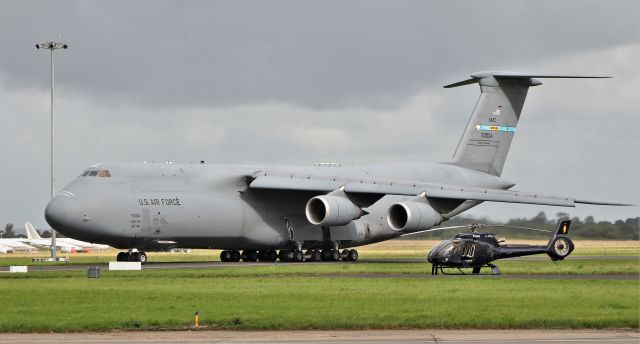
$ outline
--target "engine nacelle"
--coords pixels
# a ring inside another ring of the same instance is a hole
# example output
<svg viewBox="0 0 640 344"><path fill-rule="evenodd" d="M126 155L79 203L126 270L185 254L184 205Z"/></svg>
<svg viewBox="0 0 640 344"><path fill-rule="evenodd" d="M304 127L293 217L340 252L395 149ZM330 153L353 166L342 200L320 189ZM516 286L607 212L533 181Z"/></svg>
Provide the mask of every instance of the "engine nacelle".
<svg viewBox="0 0 640 344"><path fill-rule="evenodd" d="M427 230L442 222L442 216L436 211L426 202L407 201L394 204L390 207L387 213L387 220L389 225L393 230L400 231L414 231Z"/></svg>
<svg viewBox="0 0 640 344"><path fill-rule="evenodd" d="M328 195L317 196L312 198L307 202L305 210L306 216L309 222L315 225L326 226L340 226L345 225L362 216L363 213L360 207L357 206L346 197L328 194Z"/></svg>

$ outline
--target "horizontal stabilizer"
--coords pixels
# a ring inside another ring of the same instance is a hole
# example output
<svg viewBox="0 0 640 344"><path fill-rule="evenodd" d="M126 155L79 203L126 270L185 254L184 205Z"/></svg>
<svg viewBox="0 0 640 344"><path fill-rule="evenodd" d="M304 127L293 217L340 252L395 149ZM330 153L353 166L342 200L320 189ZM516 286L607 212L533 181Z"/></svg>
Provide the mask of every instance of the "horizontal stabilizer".
<svg viewBox="0 0 640 344"><path fill-rule="evenodd" d="M470 78L472 79L469 79L458 82L443 86L445 88L452 88L466 85L473 84L478 82L478 79Z"/></svg>
<svg viewBox="0 0 640 344"><path fill-rule="evenodd" d="M590 79L611 78L611 76L578 75L547 74L537 74L518 72L511 72L491 71L489 72L480 72L472 74L470 79L467 79L462 81L449 84L444 86L444 88L452 88L471 84L478 83L483 79L490 78L501 79L527 79L531 82L530 86L534 86L540 84L532 78L563 78L570 79L574 78L585 79Z"/></svg>
<svg viewBox="0 0 640 344"><path fill-rule="evenodd" d="M596 79L603 78L611 78L611 76L604 76L582 75L573 75L551 74L536 74L526 73L504 72L493 72L492 76L500 78L592 78ZM478 77L480 78L485 77L484 73L477 73L472 75L472 77Z"/></svg>

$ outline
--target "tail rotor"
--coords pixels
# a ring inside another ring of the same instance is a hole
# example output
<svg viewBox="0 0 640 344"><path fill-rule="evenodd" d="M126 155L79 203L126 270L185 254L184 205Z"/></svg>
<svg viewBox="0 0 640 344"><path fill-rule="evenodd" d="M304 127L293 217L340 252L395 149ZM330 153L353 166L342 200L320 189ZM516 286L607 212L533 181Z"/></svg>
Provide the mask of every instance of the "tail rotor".
<svg viewBox="0 0 640 344"><path fill-rule="evenodd" d="M570 220L564 220L559 223L557 228L554 234L550 240L547 246L547 253L552 260L562 260L568 256L574 249L575 247L572 241L568 235L571 222Z"/></svg>

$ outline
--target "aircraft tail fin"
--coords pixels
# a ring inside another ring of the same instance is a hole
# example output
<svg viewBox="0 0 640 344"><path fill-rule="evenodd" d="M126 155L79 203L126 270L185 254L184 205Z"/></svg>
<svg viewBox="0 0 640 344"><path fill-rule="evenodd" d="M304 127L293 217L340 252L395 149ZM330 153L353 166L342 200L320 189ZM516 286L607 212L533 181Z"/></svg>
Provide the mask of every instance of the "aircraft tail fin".
<svg viewBox="0 0 640 344"><path fill-rule="evenodd" d="M606 76L585 76L551 75L505 72L483 72L472 74L471 78L444 86L446 88L450 88L477 83L480 85L481 94L472 113L467 126L453 156L452 163L459 166L499 176L501 175L510 145L516 131L517 125L529 87L543 84L535 78L610 78Z"/></svg>
<svg viewBox="0 0 640 344"><path fill-rule="evenodd" d="M25 226L27 237L28 239L33 240L41 239L41 237L36 230L32 224L28 221L26 221Z"/></svg>

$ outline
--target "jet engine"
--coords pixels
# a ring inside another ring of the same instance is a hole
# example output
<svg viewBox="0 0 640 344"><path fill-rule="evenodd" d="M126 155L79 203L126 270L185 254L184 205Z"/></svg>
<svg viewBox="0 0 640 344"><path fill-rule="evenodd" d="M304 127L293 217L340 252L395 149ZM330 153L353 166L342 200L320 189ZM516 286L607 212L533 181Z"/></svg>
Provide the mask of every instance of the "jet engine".
<svg viewBox="0 0 640 344"><path fill-rule="evenodd" d="M363 212L361 208L352 202L346 195L341 188L326 195L316 196L310 199L307 203L305 209L306 216L309 222L315 225L326 226L340 226L345 225L362 216Z"/></svg>
<svg viewBox="0 0 640 344"><path fill-rule="evenodd" d="M392 205L387 212L387 222L392 229L398 231L406 231L410 232L423 230L427 230L442 222L442 216L429 205L423 193L414 199L409 201L401 202Z"/></svg>

